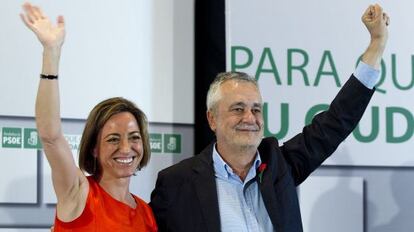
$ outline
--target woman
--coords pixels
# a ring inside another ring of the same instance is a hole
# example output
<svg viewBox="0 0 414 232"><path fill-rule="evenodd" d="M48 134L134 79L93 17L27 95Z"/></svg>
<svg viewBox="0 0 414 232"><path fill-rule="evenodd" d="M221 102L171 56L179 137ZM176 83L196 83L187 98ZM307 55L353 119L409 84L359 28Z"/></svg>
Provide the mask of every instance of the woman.
<svg viewBox="0 0 414 232"><path fill-rule="evenodd" d="M27 3L22 6L26 14L21 14L21 18L28 28L34 32L43 46L43 64L36 102L36 123L46 156L52 169L52 178L57 200L55 223L54 231L158 231L151 209L144 201L130 193L129 189L130 179L135 172L148 163L150 152L146 117L143 112L128 100L121 98L111 98L100 103L93 109L88 117L82 137L80 148L79 169L75 166L71 150L62 133L60 119L58 80L58 72L60 55L65 35L65 26L63 16L58 17L55 27L38 7ZM91 176L85 177L84 172L88 172Z"/></svg>

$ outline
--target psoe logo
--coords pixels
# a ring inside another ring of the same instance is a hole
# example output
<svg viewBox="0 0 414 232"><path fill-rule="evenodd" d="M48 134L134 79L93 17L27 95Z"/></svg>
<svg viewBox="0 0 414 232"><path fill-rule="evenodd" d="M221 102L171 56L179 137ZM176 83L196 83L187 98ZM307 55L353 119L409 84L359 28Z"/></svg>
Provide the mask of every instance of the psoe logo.
<svg viewBox="0 0 414 232"><path fill-rule="evenodd" d="M2 130L2 146L6 148L21 148L22 146L22 129L20 128L3 127Z"/></svg>
<svg viewBox="0 0 414 232"><path fill-rule="evenodd" d="M31 149L41 149L42 147L38 134L37 130L33 128L24 128L24 148Z"/></svg>
<svg viewBox="0 0 414 232"><path fill-rule="evenodd" d="M161 153L162 151L162 134L156 133L151 133L150 136L150 142L151 152L157 153Z"/></svg>

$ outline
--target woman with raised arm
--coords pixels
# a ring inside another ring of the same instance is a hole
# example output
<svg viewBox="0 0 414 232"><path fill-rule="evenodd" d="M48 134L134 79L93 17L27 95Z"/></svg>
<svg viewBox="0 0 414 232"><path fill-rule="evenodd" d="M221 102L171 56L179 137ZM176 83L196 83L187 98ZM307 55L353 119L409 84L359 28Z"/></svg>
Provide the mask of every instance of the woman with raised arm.
<svg viewBox="0 0 414 232"><path fill-rule="evenodd" d="M20 15L26 26L34 32L43 46L43 64L36 102L36 123L46 156L51 167L53 184L57 199L56 213L54 231L157 231L155 220L150 207L142 200L129 192L130 178L134 173L149 162L150 152L146 115L131 102L122 98L112 98L99 103L89 114L81 140L79 159L79 169L75 164L70 148L64 137L61 127L58 80L59 61L65 36L65 25L63 16L58 16L57 25L53 25L38 7L25 3L23 7L25 13ZM90 176L83 174L88 172Z"/></svg>

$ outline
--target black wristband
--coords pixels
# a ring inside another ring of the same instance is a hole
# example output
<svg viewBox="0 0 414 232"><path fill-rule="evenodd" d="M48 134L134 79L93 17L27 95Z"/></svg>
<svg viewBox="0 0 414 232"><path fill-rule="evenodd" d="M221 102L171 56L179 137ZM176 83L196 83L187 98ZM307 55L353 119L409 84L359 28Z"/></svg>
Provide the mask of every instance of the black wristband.
<svg viewBox="0 0 414 232"><path fill-rule="evenodd" d="M42 79L46 79L51 80L58 79L58 75L48 75L40 74L40 78Z"/></svg>

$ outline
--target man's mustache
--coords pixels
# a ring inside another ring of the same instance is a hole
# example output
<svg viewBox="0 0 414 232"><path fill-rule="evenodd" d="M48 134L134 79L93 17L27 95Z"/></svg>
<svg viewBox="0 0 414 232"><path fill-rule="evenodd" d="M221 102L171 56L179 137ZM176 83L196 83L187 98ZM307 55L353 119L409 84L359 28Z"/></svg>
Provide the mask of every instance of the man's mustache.
<svg viewBox="0 0 414 232"><path fill-rule="evenodd" d="M244 123L236 125L235 129L238 130L245 130L254 131L258 131L260 130L260 126L256 124L247 124Z"/></svg>

